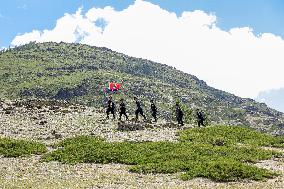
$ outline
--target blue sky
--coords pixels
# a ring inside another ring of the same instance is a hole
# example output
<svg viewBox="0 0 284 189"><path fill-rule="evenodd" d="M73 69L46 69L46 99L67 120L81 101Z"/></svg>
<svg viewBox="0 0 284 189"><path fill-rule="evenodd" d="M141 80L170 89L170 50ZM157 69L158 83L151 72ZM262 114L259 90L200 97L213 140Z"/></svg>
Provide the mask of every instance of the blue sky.
<svg viewBox="0 0 284 189"><path fill-rule="evenodd" d="M234 27L241 27L248 26L254 29L254 33L258 34L259 33L269 32L284 38L284 10L284 1L280 0L199 0L148 0L151 2L169 11L174 12L179 15L184 11L190 11L198 9L207 12L211 12L215 13L218 19L218 27L227 30ZM40 30L53 28L57 19L61 17L66 13L74 13L80 6L84 6L84 10L88 10L93 7L104 7L108 5L112 6L117 10L121 10L133 4L133 0L47 0L7 0L5 1L1 1L0 12L0 23L1 27L0 34L0 47L9 45L14 37L18 34L28 32L34 29Z"/></svg>

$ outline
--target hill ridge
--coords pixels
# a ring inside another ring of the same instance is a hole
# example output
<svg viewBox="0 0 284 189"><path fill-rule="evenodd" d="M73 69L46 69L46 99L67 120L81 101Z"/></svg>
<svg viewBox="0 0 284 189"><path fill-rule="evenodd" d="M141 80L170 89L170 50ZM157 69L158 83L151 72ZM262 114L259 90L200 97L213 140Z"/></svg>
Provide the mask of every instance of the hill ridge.
<svg viewBox="0 0 284 189"><path fill-rule="evenodd" d="M157 102L160 115L166 119L173 119L172 110L173 103L178 99L189 108L190 119L188 121L194 123L194 114L190 111L199 108L203 110L214 124L240 125L246 125L264 131L279 135L282 135L284 131L284 114L268 107L262 103L258 103L252 99L241 98L227 92L208 86L205 82L190 74L185 73L170 66L145 59L132 57L112 50L104 47L95 47L87 45L77 44L48 42L46 43L31 43L10 49L0 53L0 80L2 87L0 90L0 97L9 99L22 98L42 98L66 100L96 107L102 109L105 97L101 89L110 81L123 81L123 89L120 94L115 95L115 101L122 97L126 98L126 102L128 105L129 113L133 113L134 105L132 98L134 96L139 96L144 103L148 112L149 99L154 98Z"/></svg>

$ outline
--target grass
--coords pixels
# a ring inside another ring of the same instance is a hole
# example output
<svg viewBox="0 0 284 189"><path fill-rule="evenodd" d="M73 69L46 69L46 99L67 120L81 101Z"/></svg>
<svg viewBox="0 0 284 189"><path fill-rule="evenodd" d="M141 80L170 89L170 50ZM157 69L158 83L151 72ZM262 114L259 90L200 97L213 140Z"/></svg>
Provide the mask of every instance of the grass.
<svg viewBox="0 0 284 189"><path fill-rule="evenodd" d="M260 146L283 146L283 140L245 128L235 127L218 126L210 128L186 130L180 133L180 142L120 142L110 143L95 137L83 136L67 139L57 144L58 149L50 153L46 154L43 158L44 161L58 161L71 164L82 163L118 163L130 165L130 171L140 173L173 173L184 172L181 176L182 179L187 180L196 177L203 177L218 181L235 181L243 179L260 180L273 177L278 174L265 169L258 168L250 164L262 160L269 159L275 156L280 156L281 154L277 152L260 148Z"/></svg>
<svg viewBox="0 0 284 189"><path fill-rule="evenodd" d="M35 142L23 140L18 140L7 138L0 138L0 155L4 156L5 157L18 157L27 156L33 154L42 154L46 152L47 152L46 146L43 144Z"/></svg>
<svg viewBox="0 0 284 189"><path fill-rule="evenodd" d="M255 146L265 146L280 147L284 147L284 137L277 137L267 134L262 133L255 130L243 127L235 127L217 126L209 127L205 129L200 128L196 128L180 132L180 141L189 141L195 143L202 143L211 144L215 146L223 146L223 145L227 146L239 144Z"/></svg>

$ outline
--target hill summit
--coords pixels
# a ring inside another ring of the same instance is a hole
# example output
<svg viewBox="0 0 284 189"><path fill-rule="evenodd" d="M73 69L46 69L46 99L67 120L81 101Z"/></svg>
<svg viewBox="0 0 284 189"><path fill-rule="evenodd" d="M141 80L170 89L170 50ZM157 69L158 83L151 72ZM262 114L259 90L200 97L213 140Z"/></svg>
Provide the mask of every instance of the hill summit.
<svg viewBox="0 0 284 189"><path fill-rule="evenodd" d="M283 135L284 131L284 114L268 107L263 103L258 103L251 99L241 98L229 93L210 87L203 81L194 76L178 70L173 67L151 61L144 59L131 57L102 47L96 47L80 44L58 43L49 42L47 43L31 43L0 52L0 85L1 83L0 96L3 99L28 99L32 98L66 100L68 101L96 107L99 111L103 111L106 96L102 90L110 81L114 81L122 83L122 88L120 93L113 95L115 102L122 98L126 99L129 113L132 113L135 105L133 101L133 96L138 96L142 102L146 111L149 112L149 100L154 98L159 109L159 116L169 120L173 118L172 108L176 100L180 100L188 110L189 122L194 122L194 110L198 108L202 110L207 116L211 123L215 124L238 125L250 126L259 130L279 135Z"/></svg>

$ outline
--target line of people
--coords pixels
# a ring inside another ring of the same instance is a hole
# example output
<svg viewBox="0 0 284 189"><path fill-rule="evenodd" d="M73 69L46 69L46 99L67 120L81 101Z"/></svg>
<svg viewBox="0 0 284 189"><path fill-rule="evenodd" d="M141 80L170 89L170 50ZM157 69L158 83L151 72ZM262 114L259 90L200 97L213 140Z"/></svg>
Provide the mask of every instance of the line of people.
<svg viewBox="0 0 284 189"><path fill-rule="evenodd" d="M135 112L136 120L140 119L139 118L139 113L146 121L146 117L144 114L143 109L140 102L137 97L134 97L134 100L136 104L136 110ZM107 108L106 112L107 116L107 119L109 119L109 116L110 112L113 116L113 119L115 119L115 105L113 101L112 102L112 97L110 96L107 103ZM122 115L125 116L125 119L128 120L128 116L126 112L126 104L124 103L124 99L120 99L119 118L120 121L122 117ZM152 115L154 119L155 122L157 122L157 109L156 105L155 105L153 100L151 100L151 107Z"/></svg>
<svg viewBox="0 0 284 189"><path fill-rule="evenodd" d="M144 114L143 109L140 102L137 97L134 97L134 100L136 105L135 116L135 120L138 121L139 117L139 113L146 121L146 117ZM113 120L114 119L116 118L115 113L115 104L112 100L112 97L110 96L107 103L107 109L106 111L107 117L108 120L110 112L113 116ZM182 108L181 108L179 103L177 101L176 106L176 117L178 124L180 124L182 126L184 125L183 118L184 114ZM126 112L126 105L124 101L124 99L120 99L119 116L119 120L121 120L123 114L126 120L128 120L128 116ZM204 122L205 120L203 113L198 109L197 108L196 114L197 116L198 126L205 126ZM154 100L150 100L151 106L151 114L154 119L154 122L157 122L157 108L154 102Z"/></svg>

